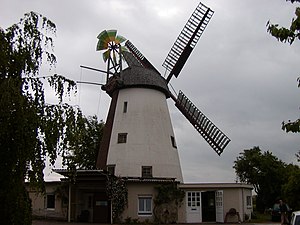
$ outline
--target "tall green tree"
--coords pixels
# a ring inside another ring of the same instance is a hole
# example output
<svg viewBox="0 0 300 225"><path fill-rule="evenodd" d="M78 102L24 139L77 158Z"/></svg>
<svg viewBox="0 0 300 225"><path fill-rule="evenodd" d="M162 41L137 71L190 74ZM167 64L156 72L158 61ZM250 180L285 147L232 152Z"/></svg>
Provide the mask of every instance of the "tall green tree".
<svg viewBox="0 0 300 225"><path fill-rule="evenodd" d="M282 195L281 188L287 179L286 169L285 171L286 164L281 161L270 152L262 152L259 147L253 147L255 148L245 150L238 156L236 160L233 167L238 178L242 182L248 183L253 185L254 190L257 194L257 210L263 211L266 207L270 207L278 197L279 199Z"/></svg>
<svg viewBox="0 0 300 225"><path fill-rule="evenodd" d="M74 91L76 86L74 82L59 75L54 75L50 77L42 77L39 72L43 61L47 61L51 65L56 64L56 58L53 52L53 37L56 31L55 24L38 13L30 12L23 17L19 22L6 29L0 28L0 209L1 224L31 224L31 204L25 188L25 179L42 188L43 178L43 171L46 157L50 157L50 164L54 163L58 154L68 150L68 146L72 146L74 141L72 133L82 115L79 109L62 102L65 94L69 95ZM59 103L51 106L45 102L44 79L54 89Z"/></svg>
<svg viewBox="0 0 300 225"><path fill-rule="evenodd" d="M104 125L103 121L98 121L97 116L91 117L82 117L78 119L77 125L74 131L72 131L73 137L72 145L68 147L69 151L64 152L63 163L67 168L72 169L96 169L96 162L100 145L101 140L102 138Z"/></svg>
<svg viewBox="0 0 300 225"><path fill-rule="evenodd" d="M280 24L274 24L269 21L268 20L267 26L267 30L273 37L277 38L278 41L285 43L293 44L295 40L296 40L300 41L300 7L296 7L295 12L295 16L291 21L290 27L283 27L278 25ZM295 121L288 120L288 122L282 122L282 129L286 131L287 132L299 133L300 131L300 119L293 120ZM299 2L300 2L300 0L285 0L290 2L292 3ZM296 156L298 160L299 162L300 160L300 150ZM298 83L298 89L300 86L300 78L297 79Z"/></svg>
<svg viewBox="0 0 300 225"><path fill-rule="evenodd" d="M287 170L289 171L289 175L287 181L283 186L283 192L285 199L288 203L290 207L294 210L300 210L300 170L299 166L295 165L288 165Z"/></svg>

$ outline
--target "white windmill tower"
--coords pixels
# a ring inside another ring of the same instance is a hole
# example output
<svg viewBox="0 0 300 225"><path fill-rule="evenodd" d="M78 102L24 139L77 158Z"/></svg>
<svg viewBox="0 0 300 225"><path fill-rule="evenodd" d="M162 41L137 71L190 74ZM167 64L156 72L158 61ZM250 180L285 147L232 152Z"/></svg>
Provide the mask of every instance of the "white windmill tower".
<svg viewBox="0 0 300 225"><path fill-rule="evenodd" d="M133 44L121 36L117 36L115 30L102 31L98 36L97 50L106 50L103 54L104 59L107 63L107 83L102 87L111 97L111 103L98 156L97 167L111 172L118 176L127 177L173 178L178 181L182 182L182 177L179 156L166 99L170 98L174 100L176 106L217 153L220 155L231 140L220 130L180 91L177 98L168 90L168 84L173 75L178 76L188 58L213 14L211 9L200 3L195 10L178 37L163 64L169 74L165 79ZM127 69L122 69L122 58L124 58L128 65ZM121 47L122 42L127 47Z"/></svg>

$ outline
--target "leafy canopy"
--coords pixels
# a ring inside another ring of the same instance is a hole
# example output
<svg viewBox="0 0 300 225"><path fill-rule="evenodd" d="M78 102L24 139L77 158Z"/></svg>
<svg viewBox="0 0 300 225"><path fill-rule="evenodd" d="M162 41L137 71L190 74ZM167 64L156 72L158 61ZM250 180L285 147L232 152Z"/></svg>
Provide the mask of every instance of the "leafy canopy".
<svg viewBox="0 0 300 225"><path fill-rule="evenodd" d="M296 17L292 18L291 24L289 28L284 27L280 27L279 24L273 24L269 21L268 20L267 27L267 31L279 41L284 43L288 42L289 44L293 44L295 40L300 40L300 7L296 7L295 12L295 16ZM300 131L300 119L297 119L294 121L289 120L288 122L283 121L282 124L282 129L286 131L287 132L299 133ZM287 0L285 1L290 1L291 3L300 2L300 0ZM296 156L299 162L300 160L300 150L296 155ZM300 86L300 78L297 79L298 85L298 89Z"/></svg>
<svg viewBox="0 0 300 225"><path fill-rule="evenodd" d="M288 178L286 183L282 186L283 194L290 207L294 210L299 210L300 208L300 169L298 166L294 165L288 165L287 169L289 172Z"/></svg>
<svg viewBox="0 0 300 225"><path fill-rule="evenodd" d="M275 200L281 196L281 186L285 183L287 175L286 164L273 155L270 151L262 152L259 147L253 147L255 148L245 150L239 155L234 163L233 169L234 168L238 179L242 182L248 183L253 185L254 189L258 196L258 208L263 209L272 206Z"/></svg>
<svg viewBox="0 0 300 225"><path fill-rule="evenodd" d="M63 102L64 97L76 92L75 82L57 74L49 77L40 75L41 64L46 60L52 67L56 62L56 58L53 52L53 38L56 32L55 24L38 13L31 12L26 14L19 22L5 29L0 28L0 144L1 148L0 155L0 206L1 210L0 215L3 224L31 224L31 204L24 183L25 179L43 189L43 171L46 157L50 157L50 162L53 166L58 154L66 155L70 146L76 145L73 131L77 129L77 125L81 123L83 116L80 110ZM45 100L44 82L48 83L55 91L58 103L54 105L47 104Z"/></svg>
<svg viewBox="0 0 300 225"><path fill-rule="evenodd" d="M63 165L67 166L70 170L75 169L96 169L96 162L100 145L101 140L102 138L104 125L103 120L99 122L96 116L91 117L81 117L77 119L77 124L74 130L68 131L71 132L70 137L72 134L72 141L69 146L69 151L63 153Z"/></svg>
<svg viewBox="0 0 300 225"><path fill-rule="evenodd" d="M259 147L254 147L251 149L246 149L239 155L234 163L233 169L234 168L238 179L242 182L252 184L257 195L257 201L256 206L258 210L263 212L265 209L271 207L275 202L281 198L285 199L288 202L289 206L295 210L300 208L300 169L298 165L288 164L288 165L280 160L269 151L264 152L263 153Z"/></svg>
<svg viewBox="0 0 300 225"><path fill-rule="evenodd" d="M292 19L291 24L289 28L283 27L279 27L279 24L273 24L269 21L267 24L267 30L272 36L276 37L279 41L283 42L287 42L290 44L291 44L296 40L300 40L300 7L296 7L295 11L295 15L296 17ZM300 2L299 0L286 0L293 3L296 2Z"/></svg>

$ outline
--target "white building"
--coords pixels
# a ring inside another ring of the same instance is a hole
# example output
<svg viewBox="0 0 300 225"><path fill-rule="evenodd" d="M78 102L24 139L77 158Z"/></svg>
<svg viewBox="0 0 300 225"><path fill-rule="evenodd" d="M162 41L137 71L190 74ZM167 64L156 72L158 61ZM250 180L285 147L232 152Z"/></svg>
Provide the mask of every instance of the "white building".
<svg viewBox="0 0 300 225"><path fill-rule="evenodd" d="M70 221L81 221L103 223L112 223L111 206L111 202L107 195L105 183L108 175L102 171L98 170L88 171L82 170L77 172L76 183L72 185L65 180L58 182L46 182L46 191L45 195L39 194L29 188L29 193L32 200L33 214L41 218L52 218ZM177 186L186 193L181 206L176 211L176 221L166 221L166 222L189 223L216 222L242 222L251 219L251 212L253 211L252 200L252 185L236 183L197 183L185 184L181 183ZM155 186L174 183L174 180L168 178L164 179L142 177L140 178L125 178L128 191L128 204L121 216L123 221L144 221L153 222L155 219L155 206L154 202L157 194ZM59 174L67 176L68 172L65 170L56 170ZM235 209L236 213L230 215L231 209ZM168 218L167 214L164 218Z"/></svg>

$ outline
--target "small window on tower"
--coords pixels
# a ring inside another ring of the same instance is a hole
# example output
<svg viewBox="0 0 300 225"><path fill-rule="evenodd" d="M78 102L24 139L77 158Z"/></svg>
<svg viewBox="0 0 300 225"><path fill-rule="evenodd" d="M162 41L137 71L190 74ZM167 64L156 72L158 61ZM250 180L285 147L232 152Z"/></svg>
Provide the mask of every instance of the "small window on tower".
<svg viewBox="0 0 300 225"><path fill-rule="evenodd" d="M152 166L142 166L142 177L149 177L147 178L152 177Z"/></svg>
<svg viewBox="0 0 300 225"><path fill-rule="evenodd" d="M118 143L126 143L127 141L127 133L119 133L118 136Z"/></svg>
<svg viewBox="0 0 300 225"><path fill-rule="evenodd" d="M107 172L111 175L115 175L115 165L107 165Z"/></svg>
<svg viewBox="0 0 300 225"><path fill-rule="evenodd" d="M126 101L125 100L123 107L123 113L127 113L128 102Z"/></svg>
<svg viewBox="0 0 300 225"><path fill-rule="evenodd" d="M173 147L176 148L177 148L176 142L174 136L171 136L171 142Z"/></svg>

